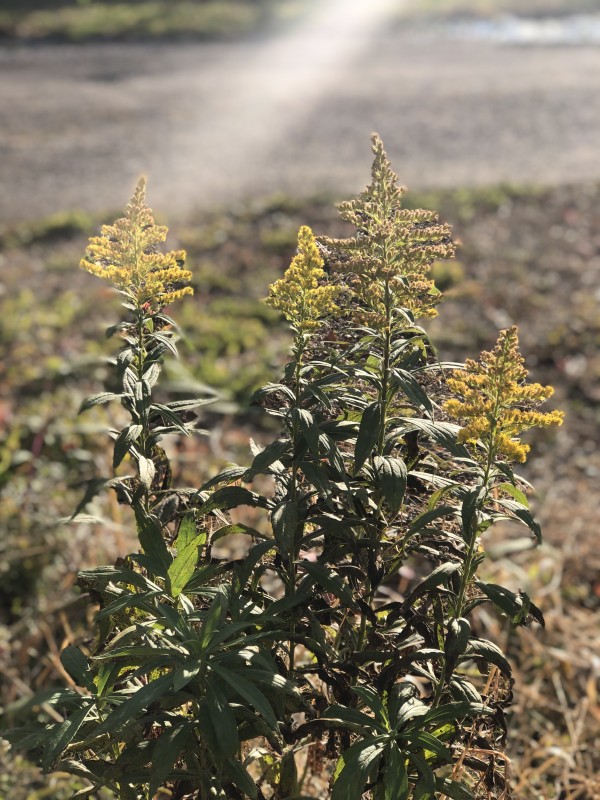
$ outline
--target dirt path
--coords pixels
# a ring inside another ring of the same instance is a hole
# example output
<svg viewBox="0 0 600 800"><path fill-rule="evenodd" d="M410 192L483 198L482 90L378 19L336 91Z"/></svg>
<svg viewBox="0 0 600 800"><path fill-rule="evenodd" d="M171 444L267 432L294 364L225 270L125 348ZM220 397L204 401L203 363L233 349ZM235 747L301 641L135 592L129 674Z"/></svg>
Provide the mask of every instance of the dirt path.
<svg viewBox="0 0 600 800"><path fill-rule="evenodd" d="M231 44L163 44L14 47L0 48L0 221L16 220L72 208L99 209L121 207L139 174L148 174L152 205L175 212L277 191L301 194L324 188L346 194L364 186L369 162L368 135L378 129L404 181L411 186L478 184L500 181L560 183L600 178L598 151L600 128L600 47L515 47L406 31L386 19L392 0L370 2L369 15L332 13L278 39Z"/></svg>

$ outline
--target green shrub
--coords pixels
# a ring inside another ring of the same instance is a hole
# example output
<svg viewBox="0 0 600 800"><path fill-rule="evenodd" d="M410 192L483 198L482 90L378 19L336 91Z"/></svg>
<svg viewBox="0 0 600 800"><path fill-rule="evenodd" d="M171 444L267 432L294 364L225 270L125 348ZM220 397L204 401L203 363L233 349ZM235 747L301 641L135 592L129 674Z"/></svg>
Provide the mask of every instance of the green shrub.
<svg viewBox="0 0 600 800"><path fill-rule="evenodd" d="M96 640L85 648L67 647L60 659L74 686L50 690L26 703L36 719L7 735L16 746L38 753L43 767L77 775L90 784L75 797L91 796L102 786L124 800L154 797L161 788L178 798L239 798L292 800L325 795L334 800L387 800L508 796L504 712L511 699L511 667L499 646L478 636L478 608L489 602L515 626L544 621L528 596L482 580L477 573L485 555L485 534L501 519L526 526L538 541L541 533L529 510L525 484L512 469L528 455L519 435L528 428L562 422L562 413L537 410L553 390L527 382L515 327L501 332L495 348L464 364L441 364L420 319L434 316L442 295L429 276L433 264L454 256L451 232L432 212L401 208L401 192L379 139L374 137L372 183L356 200L341 205L342 217L357 230L348 240L316 239L309 227L300 228L297 254L283 277L271 286L267 303L284 314L294 333L292 356L280 379L258 390L254 400L281 424L279 437L255 454L249 467L230 466L198 488L173 487L163 437L199 433L193 410L208 398L157 402L154 391L164 357L176 353L177 328L163 306L190 292L182 252L159 254L155 246L167 235L150 217L141 183L124 217L92 240L83 268L112 281L124 297L128 317L110 329L124 341L115 361L119 390L90 396L82 409L118 400L131 421L113 432L115 477L106 483L131 510L141 549L112 565L82 572L78 581L98 606ZM244 559L225 558L221 546L232 534L247 539ZM134 475L122 475L122 462L135 466Z"/></svg>

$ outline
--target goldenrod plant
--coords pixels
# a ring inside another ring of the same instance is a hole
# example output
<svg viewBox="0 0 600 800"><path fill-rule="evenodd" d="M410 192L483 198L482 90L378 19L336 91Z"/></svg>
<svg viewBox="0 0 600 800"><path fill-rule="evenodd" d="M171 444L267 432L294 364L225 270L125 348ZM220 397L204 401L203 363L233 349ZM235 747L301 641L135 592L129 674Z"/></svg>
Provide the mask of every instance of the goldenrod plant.
<svg viewBox="0 0 600 800"><path fill-rule="evenodd" d="M519 438L523 430L562 422L560 411L539 412L551 389L528 383L515 327L501 332L495 349L463 365L441 363L421 319L433 316L441 299L429 273L434 262L454 256L451 231L433 212L402 209L402 193L379 137L374 137L372 182L356 200L341 205L342 216L357 229L348 240L317 238L307 226L299 230L297 254L282 278L271 285L267 302L284 315L293 333L291 357L280 378L257 391L254 401L280 422L280 436L255 453L248 467L229 466L199 488L172 487L162 436L197 432L188 412L207 398L158 404L152 397L164 356L175 353L175 325L164 306L190 293L183 253L158 254L167 232L154 224L140 183L125 217L93 239L82 267L112 282L125 297L126 319L113 328L125 341L115 363L123 390L91 397L83 406L120 401L132 422L114 433L114 465L134 463L137 474L108 481L122 503L132 507L140 548L112 566L83 571L78 581L99 606L94 645L67 647L60 659L78 688L57 688L27 703L37 718L8 735L14 744L39 754L43 767L79 775L90 784L76 797L92 797L102 788L125 800L234 798L239 799L421 800L511 797L505 748L505 711L511 700L511 666L498 645L479 636L479 605L490 603L515 626L544 621L527 594L486 582L479 569L486 555L486 532L501 519L525 525L538 541L541 532L529 509L524 484L511 465L525 460L529 448ZM249 546L242 561L217 556L213 544L232 534L245 535ZM248 505L263 515L264 526L242 523ZM399 593L399 573L409 566L417 577ZM41 704L52 707L53 720L45 721Z"/></svg>

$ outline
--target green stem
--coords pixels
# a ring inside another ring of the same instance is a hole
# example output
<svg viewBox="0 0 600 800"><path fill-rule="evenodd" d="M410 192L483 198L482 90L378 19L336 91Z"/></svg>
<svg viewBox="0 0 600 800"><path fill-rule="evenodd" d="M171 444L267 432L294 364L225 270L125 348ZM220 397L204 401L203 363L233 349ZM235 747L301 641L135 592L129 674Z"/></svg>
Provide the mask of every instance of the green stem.
<svg viewBox="0 0 600 800"><path fill-rule="evenodd" d="M379 395L380 417L380 426L377 447L377 454L381 456L383 452L385 440L385 433L390 377L390 365L392 333L392 309L391 305L392 301L389 283L389 279L387 277L384 284L385 325L384 332L383 350L381 374L381 383Z"/></svg>
<svg viewBox="0 0 600 800"><path fill-rule="evenodd" d="M304 338L301 333L296 340L294 350L295 365L294 376L294 397L292 409L298 409L300 402L302 361L305 347ZM297 417L295 414L292 425L292 457L290 497L293 503L298 501L298 472L297 451L299 434ZM288 559L288 573L287 594L289 598L294 599L297 576L296 566L297 550L296 545ZM294 640L295 630L295 625L292 621L290 632L291 636L289 643L289 674L292 679L295 667L295 644Z"/></svg>
<svg viewBox="0 0 600 800"><path fill-rule="evenodd" d="M463 569L457 602L455 608L454 618L457 619L463 616L467 589L473 577L473 566L477 537L477 528L475 527L469 539L468 546ZM489 446L485 470L481 486L485 488L485 492L480 502L481 507L485 506L489 492L489 479L495 455L494 448Z"/></svg>

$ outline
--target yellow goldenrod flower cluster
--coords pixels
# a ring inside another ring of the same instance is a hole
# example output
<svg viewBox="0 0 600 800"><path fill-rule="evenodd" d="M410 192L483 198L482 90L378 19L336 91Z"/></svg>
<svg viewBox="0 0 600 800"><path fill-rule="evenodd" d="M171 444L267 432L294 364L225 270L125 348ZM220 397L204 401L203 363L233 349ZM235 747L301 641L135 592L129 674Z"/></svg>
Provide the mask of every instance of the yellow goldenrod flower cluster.
<svg viewBox="0 0 600 800"><path fill-rule="evenodd" d="M145 201L145 180L141 179L127 208L125 217L117 220L113 225L104 225L101 230L101 235L90 239L85 258L79 263L82 268L97 276L111 281L115 287L125 293L139 309L145 305L154 310L158 310L184 295L193 294L193 288L183 285L191 280L192 274L182 266L185 259L185 251L158 252L157 245L165 241L168 229L155 224L152 214Z"/></svg>
<svg viewBox="0 0 600 800"><path fill-rule="evenodd" d="M435 260L454 258L455 248L449 225L439 223L437 215L431 211L403 209L401 203L404 188L398 186L398 179L392 168L379 137L374 135L372 141L374 156L371 184L354 200L340 204L341 217L356 226L357 234L353 238L341 240L325 240L328 245L342 254L336 268L347 275L356 295L372 322L384 317L384 299L386 291L391 292L392 305L409 310L416 317L431 317L437 314L435 307L442 297L428 274Z"/></svg>
<svg viewBox="0 0 600 800"><path fill-rule="evenodd" d="M321 283L326 274L323 268L324 263L317 246L313 232L308 226L302 226L298 234L298 251L282 278L269 286L269 295L266 302L272 307L281 311L285 317L300 334L310 333L319 327L319 320L326 315L334 313L338 310L334 300L341 290L337 287Z"/></svg>
<svg viewBox="0 0 600 800"><path fill-rule="evenodd" d="M556 410L547 413L539 412L534 409L553 395L553 388L535 383L527 384L527 371L523 365L525 361L518 350L518 329L514 326L500 332L496 345L491 352L484 351L477 362L469 359L465 363L466 371L456 370L447 381L448 386L460 399L451 399L445 402L444 409L451 417L460 420L464 425L459 434L459 441L466 443L482 442L490 461L499 456L509 461L525 462L530 447L517 439L520 433L534 427L546 427L553 424L562 424L564 413Z"/></svg>

